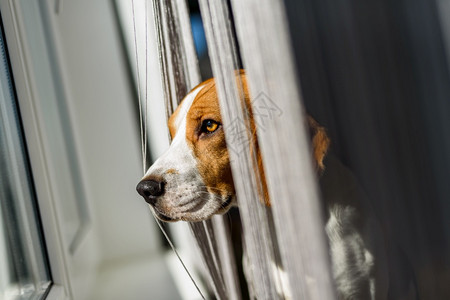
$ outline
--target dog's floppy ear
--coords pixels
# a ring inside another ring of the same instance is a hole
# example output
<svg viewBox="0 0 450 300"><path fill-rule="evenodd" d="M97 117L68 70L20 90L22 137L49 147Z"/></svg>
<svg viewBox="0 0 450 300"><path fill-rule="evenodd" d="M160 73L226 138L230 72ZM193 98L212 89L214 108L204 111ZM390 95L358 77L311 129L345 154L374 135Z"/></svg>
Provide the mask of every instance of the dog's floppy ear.
<svg viewBox="0 0 450 300"><path fill-rule="evenodd" d="M237 73L240 78L244 88L245 98L245 105L250 117L250 124L252 137L252 142L250 145L252 153L255 153L257 158L257 170L255 170L259 175L261 182L259 193L261 202L267 206L271 205L262 159L256 133L256 128L253 116L247 84L245 71L240 69ZM328 150L330 144L330 140L326 133L325 128L319 125L315 119L308 115L307 120L311 141L313 148L312 150L313 154L315 167L319 174L325 169L324 163L323 162Z"/></svg>
<svg viewBox="0 0 450 300"><path fill-rule="evenodd" d="M320 126L318 122L310 116L307 116L307 120L308 124L309 132L311 139L313 159L316 170L320 175L325 169L324 160L329 148L330 144L330 140L328 136L324 127ZM252 121L253 137L253 148L256 153L257 159L257 164L259 175L260 175L261 185L259 192L261 201L267 206L271 206L268 190L262 159L258 142L256 135L256 129L254 124Z"/></svg>
<svg viewBox="0 0 450 300"><path fill-rule="evenodd" d="M262 158L259 146L256 135L256 132L254 132L254 136L253 140L256 152L257 162L257 171L259 174L259 178L261 182L260 189L259 187L258 193L259 191L260 201L263 203L267 206L271 205L268 189L266 179Z"/></svg>
<svg viewBox="0 0 450 300"><path fill-rule="evenodd" d="M330 140L326 132L325 128L319 125L317 121L310 116L307 116L309 131L311 139L312 147L312 151L314 159L314 163L317 170L320 174L325 168L324 164L323 162L329 148Z"/></svg>
<svg viewBox="0 0 450 300"><path fill-rule="evenodd" d="M268 190L262 158L257 136L256 127L255 121L253 117L253 113L250 96L248 91L246 75L244 70L240 70L235 73L240 77L240 80L243 88L244 96L244 108L249 117L250 125L249 123L250 135L251 138L250 143L250 151L252 155L255 155L256 159L256 163L254 171L259 176L260 184L258 190L259 197L261 202L267 206L270 206L270 202Z"/></svg>

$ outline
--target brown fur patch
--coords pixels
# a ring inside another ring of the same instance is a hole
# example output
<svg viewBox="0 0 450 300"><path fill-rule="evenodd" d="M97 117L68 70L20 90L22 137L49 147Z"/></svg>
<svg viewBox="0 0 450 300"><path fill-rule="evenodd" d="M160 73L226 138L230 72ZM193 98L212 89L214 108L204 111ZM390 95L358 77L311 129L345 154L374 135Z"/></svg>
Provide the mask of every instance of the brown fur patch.
<svg viewBox="0 0 450 300"><path fill-rule="evenodd" d="M207 119L211 119L222 124L222 120L220 112L220 108L216 89L214 79L203 82L204 86L194 100L192 105L187 114L186 131L186 139L193 150L198 162L198 170L210 192L223 195L232 195L235 193L228 153L224 132L222 127L212 134L200 134L199 130L203 121ZM267 205L270 205L267 186L265 179L264 171L256 133L256 128L253 117L245 72L241 71L237 75L242 85L245 102L243 106L250 118L250 124L249 124L251 143L250 150L256 160L254 164L256 173L258 174L261 184L258 190L262 202Z"/></svg>
<svg viewBox="0 0 450 300"><path fill-rule="evenodd" d="M220 126L215 132L207 134L200 131L203 120L211 119L222 125L222 120L214 80L212 79L205 82L203 87L194 100L187 114L186 125L186 139L188 144L192 149L197 160L197 167L202 178L209 192L223 196L231 196L235 194L234 187L229 160L229 155L227 150L223 128Z"/></svg>
<svg viewBox="0 0 450 300"><path fill-rule="evenodd" d="M319 125L316 120L309 116L307 118L313 150L313 154L316 167L319 172L324 171L325 167L323 163L325 157L330 145L330 140L326 133L325 128Z"/></svg>
<svg viewBox="0 0 450 300"><path fill-rule="evenodd" d="M182 106L181 103L180 103L174 112L171 116L168 121L169 132L171 136L172 140L174 138L178 129L176 125L176 121L180 112ZM199 87L203 85L207 85L215 79L211 78L199 84L192 89L190 93L197 89ZM203 88L199 93L199 94L204 93ZM196 99L197 99L199 95L197 95ZM186 95L185 99L187 97Z"/></svg>

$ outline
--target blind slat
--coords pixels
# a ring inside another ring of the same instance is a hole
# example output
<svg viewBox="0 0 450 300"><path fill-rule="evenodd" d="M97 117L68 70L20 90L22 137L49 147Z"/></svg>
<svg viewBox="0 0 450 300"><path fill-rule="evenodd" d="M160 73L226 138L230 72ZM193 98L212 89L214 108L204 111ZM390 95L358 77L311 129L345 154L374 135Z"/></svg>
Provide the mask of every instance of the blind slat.
<svg viewBox="0 0 450 300"><path fill-rule="evenodd" d="M281 110L281 116L270 119L269 125L264 128L258 127L258 136L263 154L263 159L276 227L277 236L283 263L288 275L294 299L335 299L326 241L321 217L319 200L311 160L301 102L301 96L291 51L284 9L282 1L264 0L231 0L232 6L244 64L248 75L251 94L263 92L265 96Z"/></svg>
<svg viewBox="0 0 450 300"><path fill-rule="evenodd" d="M201 81L197 57L193 41L187 6L184 0L153 0L153 12L158 42L160 65L162 76L162 82L168 117L172 114L178 104L191 89ZM231 249L230 239L222 238L229 235L228 228L223 225L222 216L217 216L212 220L189 224L202 254L202 258L207 267L208 273L212 287L218 299L240 299L229 296L239 294L238 290L236 270L232 267L235 263L231 256L222 254L224 249Z"/></svg>
<svg viewBox="0 0 450 300"><path fill-rule="evenodd" d="M277 299L278 295L274 278L273 264L275 260L274 247L267 219L267 208L260 204L258 191L260 180L254 173L256 160L249 147L240 148L240 145L249 145L252 137L245 134L248 127L247 113L243 109L243 96L242 83L236 80L236 71L238 67L237 52L233 35L228 8L225 1L215 1L199 0L212 67L216 83L227 142L243 227L243 234L245 241L247 267L245 271L250 287L250 293L258 299ZM236 138L236 133L243 133Z"/></svg>

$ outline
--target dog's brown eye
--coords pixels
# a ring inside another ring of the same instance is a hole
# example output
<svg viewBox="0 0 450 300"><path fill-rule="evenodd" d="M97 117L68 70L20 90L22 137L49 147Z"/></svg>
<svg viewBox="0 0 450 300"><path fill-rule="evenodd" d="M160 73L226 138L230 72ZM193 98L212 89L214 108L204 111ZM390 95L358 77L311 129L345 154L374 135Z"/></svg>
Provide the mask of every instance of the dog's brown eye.
<svg viewBox="0 0 450 300"><path fill-rule="evenodd" d="M220 124L217 122L213 120L209 119L202 121L201 132L204 133L212 133L216 131L219 127Z"/></svg>

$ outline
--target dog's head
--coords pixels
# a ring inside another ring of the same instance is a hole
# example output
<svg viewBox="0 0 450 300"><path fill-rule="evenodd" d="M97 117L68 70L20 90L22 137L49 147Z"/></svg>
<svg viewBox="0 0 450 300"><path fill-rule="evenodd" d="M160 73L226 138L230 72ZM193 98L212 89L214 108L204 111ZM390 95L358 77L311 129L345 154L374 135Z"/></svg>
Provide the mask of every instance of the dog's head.
<svg viewBox="0 0 450 300"><path fill-rule="evenodd" d="M205 220L214 214L226 212L234 201L235 192L231 172L218 101L214 80L210 79L196 87L185 97L169 120L169 130L172 138L172 142L169 148L149 169L137 187L138 191L148 203L152 205L157 216L164 221L175 221L179 220L194 221Z"/></svg>
<svg viewBox="0 0 450 300"><path fill-rule="evenodd" d="M197 86L185 97L169 120L169 130L172 138L172 142L169 148L149 169L137 186L137 191L153 208L156 215L160 220L169 222L181 220L190 221L199 221L207 219L216 214L225 213L235 202L235 193L228 152L226 145L219 105L214 79L210 79ZM323 159L328 148L329 141L324 129L317 124L312 118L308 116L308 123L312 139L315 162L318 170L323 170ZM258 159L258 170L263 182L262 201L269 205L261 159L253 122L251 122L255 145L252 145ZM242 71L239 75L244 89L245 101L248 107L250 102L245 75ZM250 118L252 118L251 110L249 106Z"/></svg>

